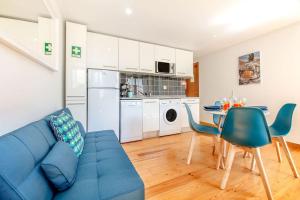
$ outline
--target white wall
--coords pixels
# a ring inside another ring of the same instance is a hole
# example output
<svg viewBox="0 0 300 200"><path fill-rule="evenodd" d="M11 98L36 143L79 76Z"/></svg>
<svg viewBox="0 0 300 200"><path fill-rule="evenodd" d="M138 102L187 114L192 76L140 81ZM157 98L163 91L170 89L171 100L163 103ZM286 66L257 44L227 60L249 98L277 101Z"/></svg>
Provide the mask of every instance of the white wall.
<svg viewBox="0 0 300 200"><path fill-rule="evenodd" d="M268 106L270 110L270 114L267 118L270 123L273 121L279 109L284 103L293 102L298 105L294 114L293 128L288 140L300 144L300 23L294 25L239 44L222 50L212 54L205 56L199 58L200 70L200 87L201 105L207 105L211 104L216 100L221 98L230 96L233 89L236 97L247 97L249 105L264 105ZM261 51L261 68L262 84L238 86L238 57L254 51ZM212 117L201 109L201 121L211 122Z"/></svg>
<svg viewBox="0 0 300 200"><path fill-rule="evenodd" d="M0 43L0 91L1 95L0 100L0 135L1 135L18 128L32 121L37 120L54 111L63 107L64 78L63 65L63 56L60 54L60 65L57 72L48 69L38 64ZM18 30L14 33L19 33L19 38L23 38L23 45L32 48L34 45L36 34L29 34L38 32L36 23L26 22L21 22L16 25ZM61 44L59 48L63 48ZM33 38L31 41L30 36Z"/></svg>

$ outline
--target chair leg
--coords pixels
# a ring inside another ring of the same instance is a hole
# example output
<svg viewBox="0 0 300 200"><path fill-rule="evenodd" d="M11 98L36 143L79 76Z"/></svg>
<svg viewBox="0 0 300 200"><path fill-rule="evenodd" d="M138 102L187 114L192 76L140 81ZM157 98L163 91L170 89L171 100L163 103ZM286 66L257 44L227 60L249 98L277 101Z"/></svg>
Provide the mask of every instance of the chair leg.
<svg viewBox="0 0 300 200"><path fill-rule="evenodd" d="M245 150L243 156L243 158L246 158L248 154L248 151Z"/></svg>
<svg viewBox="0 0 300 200"><path fill-rule="evenodd" d="M273 196L272 195L270 186L267 176L262 160L260 150L259 148L255 148L253 154L254 152L255 158L255 159L257 162L257 163L259 170L263 183L265 190L267 194L268 200L273 200Z"/></svg>
<svg viewBox="0 0 300 200"><path fill-rule="evenodd" d="M216 169L218 170L220 167L222 161L224 148L224 140L220 138L221 142L220 140L219 146L220 145L219 149L217 162Z"/></svg>
<svg viewBox="0 0 300 200"><path fill-rule="evenodd" d="M217 148L219 144L217 143L219 142L218 137L213 137L213 143L214 143L212 155L215 155L216 152L218 153L220 152L216 151L216 149ZM220 115L217 126L219 131L221 132L221 129L223 128L221 128L223 117L221 116Z"/></svg>
<svg viewBox="0 0 300 200"><path fill-rule="evenodd" d="M189 154L188 155L187 164L189 165L191 161L193 150L195 145L196 135L197 134L193 133L190 144Z"/></svg>
<svg viewBox="0 0 300 200"><path fill-rule="evenodd" d="M282 162L282 158L280 150L280 144L277 140L275 144L276 144L276 153L277 151L278 162L282 163L280 162Z"/></svg>
<svg viewBox="0 0 300 200"><path fill-rule="evenodd" d="M229 148L228 157L227 155L225 170L223 178L221 182L220 188L223 189L225 189L227 184L228 180L231 170L232 165L234 160L235 154L235 149L234 145L230 144L229 143Z"/></svg>
<svg viewBox="0 0 300 200"><path fill-rule="evenodd" d="M256 164L255 155L253 154L251 165L251 171L254 172L256 167Z"/></svg>
<svg viewBox="0 0 300 200"><path fill-rule="evenodd" d="M291 168L293 172L295 178L298 178L299 176L298 172L293 159L290 152L286 142L284 138L283 137L279 137L279 141L280 141L283 147L283 149L285 153Z"/></svg>
<svg viewBox="0 0 300 200"><path fill-rule="evenodd" d="M213 154L214 156L217 151L216 150L218 143L218 138L217 137L213 137L213 147L212 156Z"/></svg>

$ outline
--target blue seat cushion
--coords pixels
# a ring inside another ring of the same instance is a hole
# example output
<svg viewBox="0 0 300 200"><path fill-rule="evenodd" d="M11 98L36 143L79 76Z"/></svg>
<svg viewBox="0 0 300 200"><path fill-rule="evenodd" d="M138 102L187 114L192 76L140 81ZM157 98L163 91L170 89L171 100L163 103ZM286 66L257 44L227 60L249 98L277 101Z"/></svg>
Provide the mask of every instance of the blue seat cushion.
<svg viewBox="0 0 300 200"><path fill-rule="evenodd" d="M87 133L85 137L85 145L82 154L79 159L76 181L73 186L69 189L56 195L54 199L57 200L73 200L92 199L103 200L110 199L135 200L144 199L144 186L143 182L140 178L123 149L119 143L118 140L113 131L101 131L97 132Z"/></svg>
<svg viewBox="0 0 300 200"><path fill-rule="evenodd" d="M66 142L58 141L54 146L43 161L42 160L41 166L45 174L48 179L54 186L58 191L62 191L72 186L75 181L76 177L76 172L78 163L78 159L74 152L73 151Z"/></svg>

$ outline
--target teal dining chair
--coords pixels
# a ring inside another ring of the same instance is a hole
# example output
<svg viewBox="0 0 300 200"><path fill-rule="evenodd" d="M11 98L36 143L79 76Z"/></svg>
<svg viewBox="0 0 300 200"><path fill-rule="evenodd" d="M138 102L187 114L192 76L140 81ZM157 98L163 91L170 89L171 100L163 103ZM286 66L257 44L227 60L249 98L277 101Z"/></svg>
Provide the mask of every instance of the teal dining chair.
<svg viewBox="0 0 300 200"><path fill-rule="evenodd" d="M190 164L195 143L196 138L196 134L201 134L209 136L218 137L220 136L220 132L219 132L218 128L209 126L202 125L195 122L193 118L192 113L188 104L184 103L188 115L188 119L190 127L193 131L194 131L191 139L189 151L188 155L187 164Z"/></svg>
<svg viewBox="0 0 300 200"><path fill-rule="evenodd" d="M291 103L287 103L281 107L273 123L269 128L270 133L272 138L276 140L276 148L278 160L280 162L282 162L282 157L280 151L280 142L286 155L287 159L295 177L298 178L299 176L298 172L285 139L286 138L283 137L288 135L291 129L292 125L292 119L296 104ZM256 162L252 161L253 165L252 168L254 171L255 165L255 163Z"/></svg>
<svg viewBox="0 0 300 200"><path fill-rule="evenodd" d="M223 127L221 134L221 138L225 141L229 143L228 155L226 159L225 170L223 178L221 182L220 188L225 189L227 184L236 152L238 152L238 148L252 152L259 168L260 173L267 196L269 200L273 199L269 183L261 157L260 148L266 145L271 143L271 137L265 117L263 111L257 108L231 108L228 112L224 122Z"/></svg>

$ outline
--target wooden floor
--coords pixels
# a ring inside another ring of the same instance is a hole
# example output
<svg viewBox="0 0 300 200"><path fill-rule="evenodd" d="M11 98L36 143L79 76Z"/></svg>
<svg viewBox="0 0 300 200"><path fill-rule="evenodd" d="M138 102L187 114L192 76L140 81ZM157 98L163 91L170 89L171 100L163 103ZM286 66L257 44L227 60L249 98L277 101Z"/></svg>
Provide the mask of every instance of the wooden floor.
<svg viewBox="0 0 300 200"><path fill-rule="evenodd" d="M123 144L124 148L144 182L146 191L146 199L153 200L183 200L188 199L215 200L219 199L226 200L241 200L248 199L250 200L267 199L260 176L256 173L253 173L249 170L251 159L247 158L243 159L243 152L239 153L236 157L228 183L226 190L219 190L219 185L223 174L223 170L216 170L215 167L217 156L212 156L212 138L198 135L193 155L191 164L187 166L186 161L191 135L190 133L176 135L150 139L131 143ZM283 151L281 151L283 155L283 161L280 165L277 160L275 146L271 145L262 148L262 156L266 171L269 178L273 195L276 200L300 200L300 179L295 179L286 159ZM300 167L300 149L296 148L290 148L291 152L297 166Z"/></svg>

